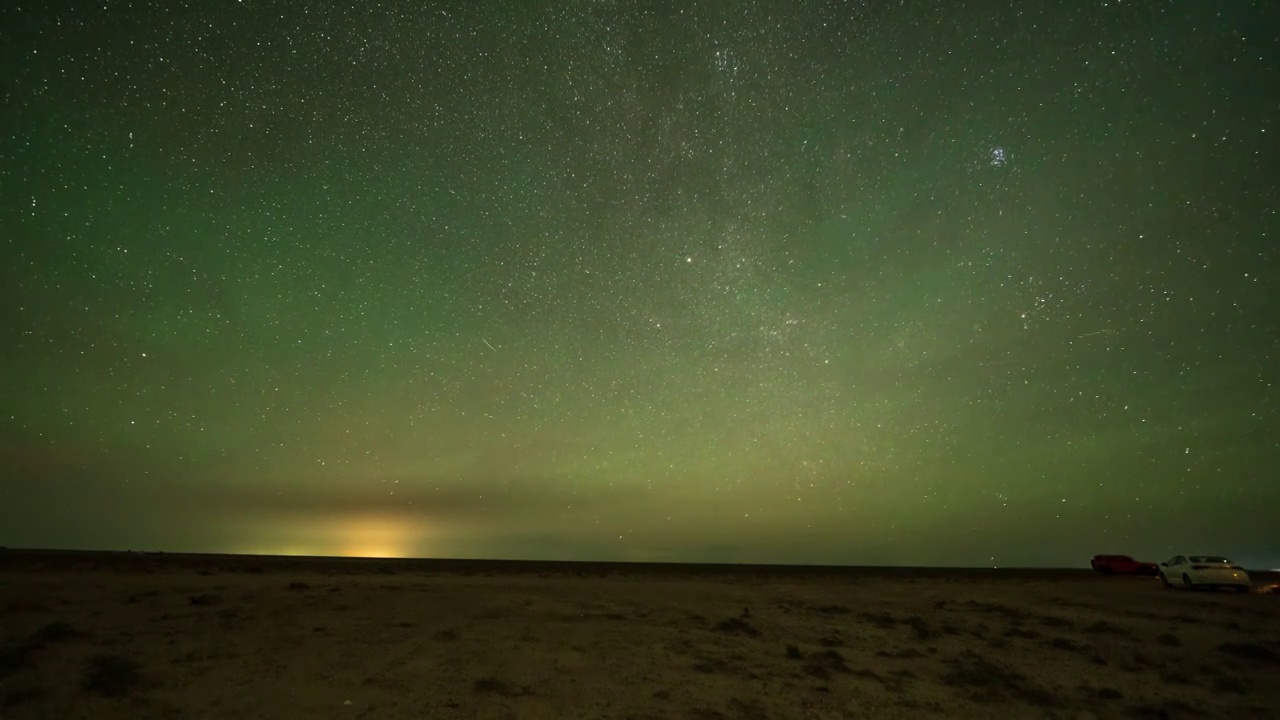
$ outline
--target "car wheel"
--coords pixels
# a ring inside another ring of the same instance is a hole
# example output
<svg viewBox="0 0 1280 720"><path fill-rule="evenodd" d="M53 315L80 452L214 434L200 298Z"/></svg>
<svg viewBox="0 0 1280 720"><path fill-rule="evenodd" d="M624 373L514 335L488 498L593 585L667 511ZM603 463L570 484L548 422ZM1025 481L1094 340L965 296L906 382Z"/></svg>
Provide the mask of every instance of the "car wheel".
<svg viewBox="0 0 1280 720"><path fill-rule="evenodd" d="M1189 575L1184 573L1182 577L1183 586L1188 589L1194 589L1195 587L1194 583L1190 579Z"/></svg>
<svg viewBox="0 0 1280 720"><path fill-rule="evenodd" d="M1159 580L1163 587L1167 588L1171 587L1171 584L1163 573L1159 573Z"/></svg>

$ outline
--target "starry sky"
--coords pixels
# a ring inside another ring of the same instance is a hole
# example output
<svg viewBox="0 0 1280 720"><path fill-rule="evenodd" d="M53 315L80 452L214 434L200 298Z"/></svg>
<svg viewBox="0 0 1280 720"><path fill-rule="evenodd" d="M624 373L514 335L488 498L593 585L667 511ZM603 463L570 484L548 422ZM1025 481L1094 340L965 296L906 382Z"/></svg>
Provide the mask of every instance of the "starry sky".
<svg viewBox="0 0 1280 720"><path fill-rule="evenodd" d="M1254 567L1280 567L1280 343L1277 151L1280 50L1274 2L972 0L946 3L839 0L427 2L63 1L1 8L0 248L0 545L34 547L343 555L780 563L1082 566L1094 553L1129 553L1158 561L1178 551L1222 553Z"/></svg>

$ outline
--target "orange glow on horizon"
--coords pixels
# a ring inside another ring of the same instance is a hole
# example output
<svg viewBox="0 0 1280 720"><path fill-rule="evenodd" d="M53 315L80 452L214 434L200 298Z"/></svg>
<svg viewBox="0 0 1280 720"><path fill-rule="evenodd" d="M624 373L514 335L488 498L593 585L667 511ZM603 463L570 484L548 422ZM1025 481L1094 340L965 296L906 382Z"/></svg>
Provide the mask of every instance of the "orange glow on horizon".
<svg viewBox="0 0 1280 720"><path fill-rule="evenodd" d="M269 528L256 528L246 531L256 540L245 544L234 551L248 554L295 556L316 556L390 558L420 557L425 554L426 534L422 525L401 517L381 515L360 515L362 516L321 519L296 520L284 526L278 521L270 524Z"/></svg>
<svg viewBox="0 0 1280 720"><path fill-rule="evenodd" d="M336 554L346 557L401 558L415 554L413 550L414 540L418 539L419 531L401 518L370 516L350 519L343 522L339 528L340 548Z"/></svg>

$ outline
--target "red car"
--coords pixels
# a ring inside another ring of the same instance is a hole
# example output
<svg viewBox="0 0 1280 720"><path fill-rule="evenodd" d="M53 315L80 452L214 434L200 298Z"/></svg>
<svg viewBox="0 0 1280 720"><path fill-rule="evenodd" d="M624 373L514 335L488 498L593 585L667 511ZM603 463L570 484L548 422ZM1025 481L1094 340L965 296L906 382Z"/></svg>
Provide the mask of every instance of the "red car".
<svg viewBox="0 0 1280 720"><path fill-rule="evenodd" d="M1129 575L1150 576L1154 577L1159 575L1159 566L1155 563L1138 561L1129 556L1123 555L1097 555L1092 558L1091 565L1094 570L1106 575Z"/></svg>

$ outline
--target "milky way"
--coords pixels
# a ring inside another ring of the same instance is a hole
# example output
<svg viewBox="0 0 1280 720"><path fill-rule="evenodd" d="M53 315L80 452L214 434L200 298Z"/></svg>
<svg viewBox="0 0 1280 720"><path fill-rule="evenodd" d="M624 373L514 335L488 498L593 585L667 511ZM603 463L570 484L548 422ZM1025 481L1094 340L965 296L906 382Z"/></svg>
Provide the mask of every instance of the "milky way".
<svg viewBox="0 0 1280 720"><path fill-rule="evenodd" d="M285 4L250 0L234 3L108 3L3 8L5 121L0 143L3 285L0 545L323 554L947 565L1081 565L1095 552L1227 554L1253 566L1280 565L1273 510L1280 507L1280 312L1276 312L1277 228L1277 36L1267 3L1043 3L671 2Z"/></svg>

